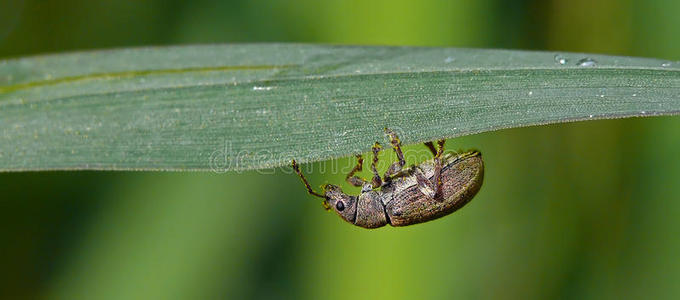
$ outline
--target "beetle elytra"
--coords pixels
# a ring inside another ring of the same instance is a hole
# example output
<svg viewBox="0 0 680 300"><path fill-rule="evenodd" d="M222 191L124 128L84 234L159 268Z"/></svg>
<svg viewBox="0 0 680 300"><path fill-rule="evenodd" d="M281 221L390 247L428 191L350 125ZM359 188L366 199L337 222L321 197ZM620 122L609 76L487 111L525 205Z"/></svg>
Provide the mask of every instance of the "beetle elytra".
<svg viewBox="0 0 680 300"><path fill-rule="evenodd" d="M484 166L480 151L471 151L460 153L443 153L444 140L438 140L436 149L432 142L425 143L435 158L403 170L405 163L400 140L392 130L385 128L386 132L390 137L392 146L399 160L392 164L381 178L376 168L381 144L377 143L373 146L373 160L371 166L373 177L370 181L353 175L363 169L363 157L357 154L357 164L345 179L352 185L362 187L361 193L357 196L345 194L337 185L325 184L323 194L313 191L307 180L301 172L295 160L292 161L292 166L301 179L310 194L324 199L323 203L325 208L334 210L341 218L350 223L365 228L377 228L389 224L393 226L405 226L430 221L449 214L459 209L469 202L481 188L484 174Z"/></svg>

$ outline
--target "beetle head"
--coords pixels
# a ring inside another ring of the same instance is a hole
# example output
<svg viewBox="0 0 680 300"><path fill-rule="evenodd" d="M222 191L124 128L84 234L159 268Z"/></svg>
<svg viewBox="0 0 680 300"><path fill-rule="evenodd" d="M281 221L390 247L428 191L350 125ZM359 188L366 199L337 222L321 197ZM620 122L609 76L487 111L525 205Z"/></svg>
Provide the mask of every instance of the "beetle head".
<svg viewBox="0 0 680 300"><path fill-rule="evenodd" d="M354 224L356 216L357 202L357 196L350 196L344 193L340 187L333 185L329 185L324 186L326 200L325 201L326 206L331 210L335 211L338 215L346 221L350 223Z"/></svg>

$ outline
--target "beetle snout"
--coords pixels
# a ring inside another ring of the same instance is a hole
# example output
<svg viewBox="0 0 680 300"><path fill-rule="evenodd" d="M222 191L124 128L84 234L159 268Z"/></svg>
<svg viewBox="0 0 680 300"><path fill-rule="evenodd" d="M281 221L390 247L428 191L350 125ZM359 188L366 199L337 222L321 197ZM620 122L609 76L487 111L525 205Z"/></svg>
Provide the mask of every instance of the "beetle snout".
<svg viewBox="0 0 680 300"><path fill-rule="evenodd" d="M330 209L336 212L343 219L348 222L353 223L356 215L357 202L357 198L354 196L350 196L342 192L341 188L334 186L329 185L325 187L326 191L325 195L327 204Z"/></svg>

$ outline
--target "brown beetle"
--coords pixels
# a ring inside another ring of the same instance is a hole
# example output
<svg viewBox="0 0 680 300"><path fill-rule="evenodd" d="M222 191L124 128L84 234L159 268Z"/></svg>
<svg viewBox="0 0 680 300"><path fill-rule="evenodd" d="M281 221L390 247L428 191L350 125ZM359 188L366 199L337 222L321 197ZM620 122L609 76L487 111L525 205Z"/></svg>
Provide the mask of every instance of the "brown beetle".
<svg viewBox="0 0 680 300"><path fill-rule="evenodd" d="M444 140L437 141L438 149L430 142L424 143L434 155L433 159L403 170L405 163L400 141L393 131L386 128L386 132L390 136L392 145L399 161L392 164L381 179L376 169L378 154L381 149L380 144L376 143L373 148L373 161L371 168L374 175L371 182L353 175L363 169L363 158L359 154L357 164L345 179L354 186L361 186L362 190L360 196L353 196L343 193L340 187L328 184L324 186L324 195L313 191L294 159L291 165L301 179L310 194L324 199L323 205L327 209L332 209L345 221L364 228L377 228L389 224L393 226L405 226L429 221L449 214L464 206L474 197L481 187L483 180L484 169L481 153L476 151L443 154Z"/></svg>

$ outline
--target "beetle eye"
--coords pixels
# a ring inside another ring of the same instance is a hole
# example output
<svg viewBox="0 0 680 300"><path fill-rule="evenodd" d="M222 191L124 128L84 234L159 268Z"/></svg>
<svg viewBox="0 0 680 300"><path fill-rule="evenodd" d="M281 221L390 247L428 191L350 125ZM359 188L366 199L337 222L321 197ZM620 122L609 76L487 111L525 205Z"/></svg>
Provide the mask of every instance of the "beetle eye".
<svg viewBox="0 0 680 300"><path fill-rule="evenodd" d="M336 209L339 211L343 211L345 208L344 202L340 201L339 200L336 204Z"/></svg>

